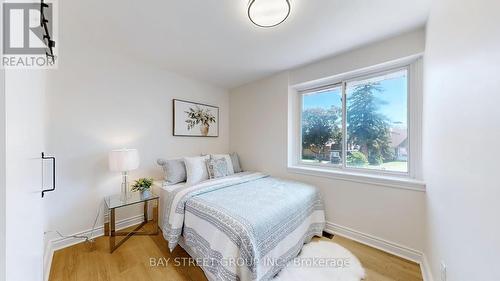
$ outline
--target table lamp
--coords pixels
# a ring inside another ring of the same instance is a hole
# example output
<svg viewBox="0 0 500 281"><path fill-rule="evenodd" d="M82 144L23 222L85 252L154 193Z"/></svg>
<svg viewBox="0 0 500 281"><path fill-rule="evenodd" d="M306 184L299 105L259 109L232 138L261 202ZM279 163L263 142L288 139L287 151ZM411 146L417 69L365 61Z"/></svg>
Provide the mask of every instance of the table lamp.
<svg viewBox="0 0 500 281"><path fill-rule="evenodd" d="M139 152L135 149L121 149L119 150L114 150L109 153L109 169L114 172L121 172L122 174L121 195L120 199L123 201L127 201L128 197L128 184L127 177L129 171L137 169L139 166Z"/></svg>

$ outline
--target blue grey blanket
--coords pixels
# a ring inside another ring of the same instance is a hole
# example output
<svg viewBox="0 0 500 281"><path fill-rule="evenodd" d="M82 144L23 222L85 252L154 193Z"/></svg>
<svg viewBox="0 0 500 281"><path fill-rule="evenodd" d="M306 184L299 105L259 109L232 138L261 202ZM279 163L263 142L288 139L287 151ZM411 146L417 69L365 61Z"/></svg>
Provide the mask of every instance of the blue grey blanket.
<svg viewBox="0 0 500 281"><path fill-rule="evenodd" d="M259 260L264 257L292 232L297 228L316 211L323 211L323 205L320 194L316 188L306 184L269 177L261 174L233 182L225 182L194 189L189 192L185 192L180 196L184 197L176 201L176 211L182 209L210 223L223 233L239 248L241 257L245 262L255 279L265 280L272 277L291 259L300 251L302 244L315 235L321 235L324 225L324 218L311 224L287 255L280 257L282 260L267 273L258 272ZM190 229L184 232L184 237L194 245L203 245L206 249L207 242L200 237ZM238 280L238 278L227 272L223 273L222 265L213 265L209 270L223 280ZM185 208L180 208L180 204Z"/></svg>

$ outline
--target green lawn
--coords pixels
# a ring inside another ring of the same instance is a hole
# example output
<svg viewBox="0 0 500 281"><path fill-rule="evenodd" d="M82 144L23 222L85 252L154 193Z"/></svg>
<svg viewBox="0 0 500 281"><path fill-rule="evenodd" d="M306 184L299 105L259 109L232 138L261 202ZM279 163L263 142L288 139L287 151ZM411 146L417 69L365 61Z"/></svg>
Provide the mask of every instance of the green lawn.
<svg viewBox="0 0 500 281"><path fill-rule="evenodd" d="M401 172L407 172L407 162L401 161L392 161L394 162L390 162L384 163L378 166L376 165L366 165L362 166L362 168L375 169L380 169L388 171Z"/></svg>
<svg viewBox="0 0 500 281"><path fill-rule="evenodd" d="M407 162L403 161L395 161L391 162L387 162L380 165L370 165L368 164L360 166L353 166L353 168L357 168L374 169L389 171L394 172L407 172L408 166ZM310 163L318 163L318 161L316 160L305 160L304 158L303 162ZM327 161L321 161L322 164L329 164L329 162Z"/></svg>

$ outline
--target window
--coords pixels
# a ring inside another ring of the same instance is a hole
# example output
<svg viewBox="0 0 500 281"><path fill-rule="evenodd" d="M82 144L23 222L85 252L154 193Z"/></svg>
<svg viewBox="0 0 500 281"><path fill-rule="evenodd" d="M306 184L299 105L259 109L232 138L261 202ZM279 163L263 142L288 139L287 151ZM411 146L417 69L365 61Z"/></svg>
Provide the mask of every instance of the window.
<svg viewBox="0 0 500 281"><path fill-rule="evenodd" d="M409 174L409 160L410 156L409 141L409 67L384 72L380 72L373 75L347 80L329 86L301 91L301 120L300 163L307 164L328 166L341 169L361 171L383 172L399 174Z"/></svg>

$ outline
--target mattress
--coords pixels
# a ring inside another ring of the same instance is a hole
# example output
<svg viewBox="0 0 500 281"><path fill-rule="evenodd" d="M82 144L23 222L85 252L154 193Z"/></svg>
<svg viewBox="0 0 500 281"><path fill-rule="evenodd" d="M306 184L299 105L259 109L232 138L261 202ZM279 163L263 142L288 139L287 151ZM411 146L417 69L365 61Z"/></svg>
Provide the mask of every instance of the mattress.
<svg viewBox="0 0 500 281"><path fill-rule="evenodd" d="M153 182L153 184L152 189L154 193L160 197L159 202L159 211L158 209L159 217L159 221L158 221L160 228L163 224L163 221L164 215L166 211L166 204L171 197L172 192L177 189L184 187L187 184L184 182L172 185L168 185L164 180L157 180Z"/></svg>

